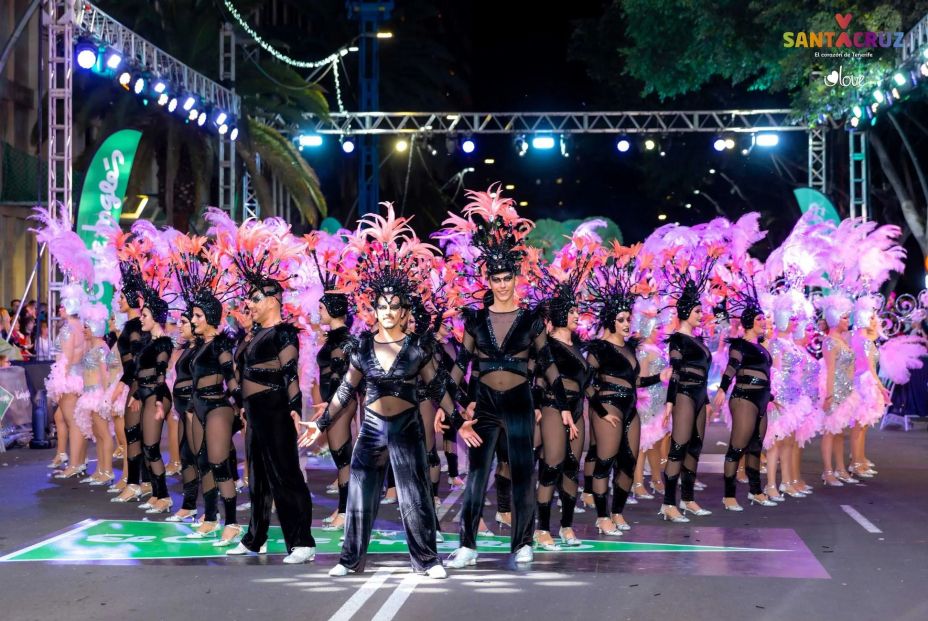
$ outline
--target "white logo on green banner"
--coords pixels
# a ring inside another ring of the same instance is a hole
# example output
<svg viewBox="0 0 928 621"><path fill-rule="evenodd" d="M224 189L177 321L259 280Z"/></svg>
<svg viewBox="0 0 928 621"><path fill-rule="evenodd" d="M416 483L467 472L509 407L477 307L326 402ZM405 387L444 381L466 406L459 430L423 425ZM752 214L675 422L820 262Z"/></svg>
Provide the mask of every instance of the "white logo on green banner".
<svg viewBox="0 0 928 621"><path fill-rule="evenodd" d="M108 137L98 149L88 169L80 199L77 217L77 233L91 251L95 265L106 260L104 251L107 241L103 233L107 227L118 226L127 186L141 134L138 130L121 130ZM88 293L92 300L103 304L109 308L113 293L111 285L98 284Z"/></svg>

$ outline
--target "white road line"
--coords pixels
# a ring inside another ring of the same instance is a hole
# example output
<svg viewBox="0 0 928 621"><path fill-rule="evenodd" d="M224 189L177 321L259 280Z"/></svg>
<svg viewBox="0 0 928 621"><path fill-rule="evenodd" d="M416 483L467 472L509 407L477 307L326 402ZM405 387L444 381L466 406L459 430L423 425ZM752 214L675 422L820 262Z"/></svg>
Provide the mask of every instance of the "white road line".
<svg viewBox="0 0 928 621"><path fill-rule="evenodd" d="M16 557L38 548L62 539L69 536L87 529L100 523L103 520L97 520L89 519L79 523L75 527L57 535L34 544L27 547L10 553L4 556L0 557L0 562L11 560L15 560Z"/></svg>
<svg viewBox="0 0 928 621"><path fill-rule="evenodd" d="M884 532L876 526L850 505L841 505L841 509L868 532L876 534Z"/></svg>
<svg viewBox="0 0 928 621"><path fill-rule="evenodd" d="M415 588L421 581L423 577L415 573L409 573L402 581L372 618L372 621L391 621L412 593Z"/></svg>
<svg viewBox="0 0 928 621"><path fill-rule="evenodd" d="M380 568L364 583L360 587L330 619L330 621L348 621L362 608L365 603L386 581L397 569L392 568Z"/></svg>

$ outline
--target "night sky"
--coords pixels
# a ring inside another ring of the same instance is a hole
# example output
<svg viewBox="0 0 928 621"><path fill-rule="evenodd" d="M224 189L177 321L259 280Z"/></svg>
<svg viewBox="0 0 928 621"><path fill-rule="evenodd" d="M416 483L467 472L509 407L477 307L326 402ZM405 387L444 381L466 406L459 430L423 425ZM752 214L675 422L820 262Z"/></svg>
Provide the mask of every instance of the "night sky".
<svg viewBox="0 0 928 621"><path fill-rule="evenodd" d="M708 201L691 193L697 187L721 204L731 218L756 208L773 209L791 217L772 225L787 229L800 212L791 202L791 186L776 175L767 154L755 153L749 158L729 153L720 156L711 149L714 134L671 135L660 142L668 156L641 153L637 145L627 155L616 152L614 135L586 135L573 138L569 159L556 152L529 152L523 159L517 156L510 136L477 136L477 151L468 157L459 150L447 156L444 138L433 141L437 156L426 153L427 171L416 156L410 175L413 182L429 175L439 186L460 170L471 165L477 170L466 175L465 187L483 189L496 180L516 186L511 196L529 205L520 209L527 217L563 219L606 215L618 223L627 242L639 241L664 222L697 223L719 215ZM599 17L605 3L587 0L549 5L523 2L480 2L442 4L441 22L449 25L445 44L459 61L469 92L444 103L443 110L498 111L572 111L718 108L721 100L731 101L725 107L785 107L782 98L742 94L726 85L713 85L696 100L661 102L639 98L640 84L630 79L619 103L588 76L584 64L569 59L569 46L576 20ZM354 167L335 148L306 155L320 174L326 194L332 198L333 215L345 219L353 199ZM405 156L391 155L384 166L381 199L400 202L408 162ZM805 167L805 135L800 133L783 139L778 151ZM382 74L388 80L395 65L412 60L399 57L386 41L383 45ZM384 87L381 94L384 110L406 110L404 93L392 94ZM708 172L710 168L726 172L750 202L740 199L729 183ZM390 24L397 38L403 37L403 23ZM394 139L384 138L381 149L386 156ZM485 158L495 158L495 165L484 164ZM456 204L462 205L462 194L457 195ZM669 217L664 221L657 220L662 213Z"/></svg>

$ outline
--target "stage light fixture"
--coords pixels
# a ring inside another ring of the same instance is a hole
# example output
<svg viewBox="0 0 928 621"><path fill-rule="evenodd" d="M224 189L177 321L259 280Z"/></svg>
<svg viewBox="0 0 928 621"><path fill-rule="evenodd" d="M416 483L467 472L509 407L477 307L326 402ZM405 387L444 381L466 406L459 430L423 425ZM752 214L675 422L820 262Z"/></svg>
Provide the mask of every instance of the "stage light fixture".
<svg viewBox="0 0 928 621"><path fill-rule="evenodd" d="M885 101L884 93L879 89L876 89L873 93L872 95L874 99L877 103L881 103Z"/></svg>
<svg viewBox="0 0 928 621"><path fill-rule="evenodd" d="M657 146L657 145L656 141L650 138L649 138L644 141L644 146L645 150L649 151L653 151Z"/></svg>
<svg viewBox="0 0 928 621"><path fill-rule="evenodd" d="M168 111L172 113L177 109L178 104L178 100L176 97L172 97L169 102L168 105Z"/></svg>
<svg viewBox="0 0 928 621"><path fill-rule="evenodd" d="M141 76L137 76L133 82L133 92L136 94L141 94L144 89L145 85L145 79Z"/></svg>
<svg viewBox="0 0 928 621"><path fill-rule="evenodd" d="M195 108L193 108L189 111L188 118L191 121L195 121L198 117L200 115L199 111Z"/></svg>
<svg viewBox="0 0 928 621"><path fill-rule="evenodd" d="M355 144L353 140L349 138L344 138L341 142L341 146L344 153L349 154L353 153L355 149Z"/></svg>
<svg viewBox="0 0 928 621"><path fill-rule="evenodd" d="M517 153L520 157L524 156L528 150L528 143L526 137L523 135L517 135L514 139L514 145L516 149Z"/></svg>
<svg viewBox="0 0 928 621"><path fill-rule="evenodd" d="M164 106L169 102L170 98L166 93L161 93L158 98L157 102L159 106ZM176 104L175 102L175 106L176 108Z"/></svg>
<svg viewBox="0 0 928 621"><path fill-rule="evenodd" d="M167 85L164 81L159 79L160 80L156 80L152 88L155 93L160 94L164 93L167 87Z"/></svg>
<svg viewBox="0 0 928 621"><path fill-rule="evenodd" d="M204 126L208 116L206 112L202 112L197 119L197 124L200 128Z"/></svg>
<svg viewBox="0 0 928 621"><path fill-rule="evenodd" d="M182 107L184 111L190 111L194 106L196 102L196 97L188 95L184 100Z"/></svg>
<svg viewBox="0 0 928 621"><path fill-rule="evenodd" d="M901 86L905 85L907 80L904 74L900 72L896 72L893 77L894 82L897 86Z"/></svg>
<svg viewBox="0 0 928 621"><path fill-rule="evenodd" d="M777 146L779 142L779 134L768 132L762 132L754 135L754 144L759 147L763 147L768 148Z"/></svg>
<svg viewBox="0 0 928 621"><path fill-rule="evenodd" d="M404 152L408 149L409 145L408 140L402 139L397 140L394 146L395 150L400 153Z"/></svg>
<svg viewBox="0 0 928 621"><path fill-rule="evenodd" d="M224 135L228 133L228 125L224 124L221 124L218 128L218 132L220 135Z"/></svg>
<svg viewBox="0 0 928 621"><path fill-rule="evenodd" d="M123 71L118 75L117 80L120 85L128 91L130 83L132 80L131 73L127 71Z"/></svg>
<svg viewBox="0 0 928 621"><path fill-rule="evenodd" d="M626 153L630 150L631 144L628 139L622 138L617 141L616 146L617 150L622 153Z"/></svg>
<svg viewBox="0 0 928 621"><path fill-rule="evenodd" d="M232 128L229 134L230 140L234 141L238 138L239 131L237 127L232 127Z"/></svg>
<svg viewBox="0 0 928 621"><path fill-rule="evenodd" d="M107 51L106 62L106 67L111 70L115 71L122 63L123 59L122 54L114 50Z"/></svg>
<svg viewBox="0 0 928 621"><path fill-rule="evenodd" d="M309 134L307 135L300 135L298 138L298 144L301 149L305 147L314 148L322 146L323 142L323 137L318 134Z"/></svg>
<svg viewBox="0 0 928 621"><path fill-rule="evenodd" d="M462 151L466 154L470 154L474 152L476 148L476 143L472 138L468 137L462 141L461 146Z"/></svg>
<svg viewBox="0 0 928 621"><path fill-rule="evenodd" d="M555 138L551 135L539 135L534 137L533 137L531 145L535 150L549 150L554 148L555 144Z"/></svg>
<svg viewBox="0 0 928 621"><path fill-rule="evenodd" d="M735 140L732 138L726 138L724 142L725 142L725 145L726 149L734 149L736 145Z"/></svg>
<svg viewBox="0 0 928 621"><path fill-rule="evenodd" d="M77 63L79 67L86 70L90 70L97 64L99 48L98 46L89 41L82 41L76 45L75 50Z"/></svg>
<svg viewBox="0 0 928 621"><path fill-rule="evenodd" d="M214 123L218 126L225 124L228 119L227 113L219 109L216 114L214 119Z"/></svg>

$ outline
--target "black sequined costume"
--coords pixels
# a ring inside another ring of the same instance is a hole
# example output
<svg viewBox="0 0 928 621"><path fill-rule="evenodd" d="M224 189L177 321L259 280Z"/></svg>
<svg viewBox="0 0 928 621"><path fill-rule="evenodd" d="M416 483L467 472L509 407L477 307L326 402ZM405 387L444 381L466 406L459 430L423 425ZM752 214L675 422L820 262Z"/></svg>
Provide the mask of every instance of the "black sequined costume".
<svg viewBox="0 0 928 621"><path fill-rule="evenodd" d="M672 404L672 421L671 444L664 473L665 491L663 504L677 506L677 482L682 478L682 501L694 502L695 479L705 433L708 401L707 390L709 370L712 362L711 353L701 339L676 331L668 338L669 357L672 374L667 392L666 402Z"/></svg>
<svg viewBox="0 0 928 621"><path fill-rule="evenodd" d="M389 462L394 471L399 505L413 566L416 571L424 571L440 563L436 547L436 515L431 493L422 424L416 391L417 379L429 387L430 395L448 412L458 416L444 381L438 373L430 353L423 348L419 337L409 334L398 342L378 343L371 333L360 338L342 382L318 424L325 431L340 417L351 412L349 407L363 380L365 387L364 416L351 461L351 477L345 529L345 538L339 563L349 569L363 572L370 537L379 506L379 496Z"/></svg>
<svg viewBox="0 0 928 621"><path fill-rule="evenodd" d="M315 541L311 533L312 501L302 473L297 446L297 433L290 413L302 411L302 394L299 385L297 363L299 355L298 329L288 322L256 330L245 348L242 375L242 396L247 422L246 443L249 460L249 484L252 506L252 513L248 531L242 541L244 546L256 553L267 540L272 502L275 506L288 552L297 547L315 547Z"/></svg>
<svg viewBox="0 0 928 621"><path fill-rule="evenodd" d="M766 410L771 397L770 371L772 364L772 359L765 346L741 338L727 339L729 346L729 361L720 384L720 390L725 391L734 383L729 403L732 419L731 435L724 466L724 497L735 498L737 467L742 455L746 454L745 471L749 480L750 493L756 495L763 493L760 478L760 460L767 423Z"/></svg>

